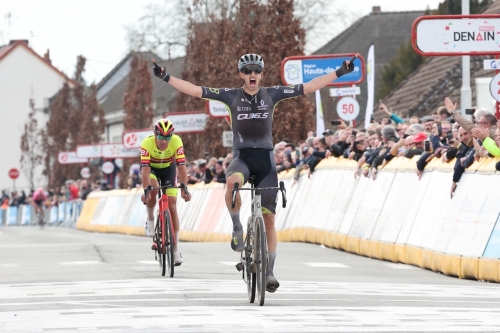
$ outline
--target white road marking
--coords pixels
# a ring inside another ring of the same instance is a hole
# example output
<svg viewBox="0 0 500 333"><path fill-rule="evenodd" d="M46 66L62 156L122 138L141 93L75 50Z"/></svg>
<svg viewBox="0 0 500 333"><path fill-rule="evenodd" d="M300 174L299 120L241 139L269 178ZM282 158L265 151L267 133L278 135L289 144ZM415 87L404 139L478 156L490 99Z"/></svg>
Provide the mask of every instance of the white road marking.
<svg viewBox="0 0 500 333"><path fill-rule="evenodd" d="M397 263L390 263L385 265L388 267L394 269L417 269L417 267L410 265L403 264Z"/></svg>
<svg viewBox="0 0 500 333"><path fill-rule="evenodd" d="M18 264L0 264L0 267L10 268L19 267L21 266Z"/></svg>
<svg viewBox="0 0 500 333"><path fill-rule="evenodd" d="M318 262L316 263L302 263L304 264L311 267L324 268L349 268L351 267L340 263L334 263L328 262L330 263L322 262Z"/></svg>
<svg viewBox="0 0 500 333"><path fill-rule="evenodd" d="M88 265L101 264L101 262L97 261L72 261L70 262L57 262L61 265L70 266L84 265Z"/></svg>
<svg viewBox="0 0 500 333"><path fill-rule="evenodd" d="M234 266L239 262L227 262L219 261L219 263L225 265L230 266Z"/></svg>
<svg viewBox="0 0 500 333"><path fill-rule="evenodd" d="M158 261L138 261L139 263L153 265L153 264L155 265L159 265Z"/></svg>

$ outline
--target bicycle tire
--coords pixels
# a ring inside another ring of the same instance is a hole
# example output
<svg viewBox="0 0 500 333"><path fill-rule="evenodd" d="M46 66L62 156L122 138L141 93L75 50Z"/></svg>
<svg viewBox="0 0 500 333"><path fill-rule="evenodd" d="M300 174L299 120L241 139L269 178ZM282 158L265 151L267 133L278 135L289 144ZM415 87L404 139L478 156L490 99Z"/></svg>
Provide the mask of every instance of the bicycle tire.
<svg viewBox="0 0 500 333"><path fill-rule="evenodd" d="M166 266L164 250L163 250L165 242L163 241L162 226L162 222L160 216L159 217L158 215L155 232L156 230L156 244L157 246L155 251L158 257L159 264L160 268L161 276L165 276L166 270Z"/></svg>
<svg viewBox="0 0 500 333"><path fill-rule="evenodd" d="M254 250L254 259L257 265L257 273L256 273L258 301L260 306L263 306L265 300L266 284L267 258L267 245L266 236L263 219L257 216L255 225Z"/></svg>
<svg viewBox="0 0 500 333"><path fill-rule="evenodd" d="M246 272L247 290L250 303L254 303L256 290L256 273L251 273L252 259L252 248L253 236L251 230L251 216L248 221L247 236L245 240L245 248Z"/></svg>
<svg viewBox="0 0 500 333"><path fill-rule="evenodd" d="M168 269L169 276L172 277L174 276L174 242L173 237L171 216L169 210L164 212L164 222L165 222L164 226L165 242L166 246L165 247L165 256L167 257Z"/></svg>

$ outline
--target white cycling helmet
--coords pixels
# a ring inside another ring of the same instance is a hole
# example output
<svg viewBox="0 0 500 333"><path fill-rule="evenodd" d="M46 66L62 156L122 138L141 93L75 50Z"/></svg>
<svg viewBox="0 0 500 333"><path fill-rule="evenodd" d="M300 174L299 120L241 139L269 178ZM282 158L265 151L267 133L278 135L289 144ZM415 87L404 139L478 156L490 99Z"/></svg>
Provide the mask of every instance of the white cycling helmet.
<svg viewBox="0 0 500 333"><path fill-rule="evenodd" d="M238 64L238 70L241 71L245 66L254 64L260 66L263 70L264 68L264 61L262 57L260 55L256 54L245 54L239 59Z"/></svg>

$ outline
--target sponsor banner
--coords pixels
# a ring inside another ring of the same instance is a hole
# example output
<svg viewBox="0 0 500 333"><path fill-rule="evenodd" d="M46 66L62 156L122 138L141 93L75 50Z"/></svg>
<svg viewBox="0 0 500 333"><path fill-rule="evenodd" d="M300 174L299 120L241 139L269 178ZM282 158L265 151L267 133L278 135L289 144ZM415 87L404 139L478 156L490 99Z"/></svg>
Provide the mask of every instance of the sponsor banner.
<svg viewBox="0 0 500 333"><path fill-rule="evenodd" d="M483 62L483 69L488 70L500 70L500 59L484 59Z"/></svg>
<svg viewBox="0 0 500 333"><path fill-rule="evenodd" d="M142 129L127 131L124 132L122 138L122 142L124 147L128 149L139 148L140 148L142 141L148 136L152 134L153 134L153 132L151 128L145 128L147 129Z"/></svg>
<svg viewBox="0 0 500 333"><path fill-rule="evenodd" d="M107 158L132 158L140 156L140 149L138 148L133 148L131 149L127 148L122 144L103 144L102 147L102 157Z"/></svg>
<svg viewBox="0 0 500 333"><path fill-rule="evenodd" d="M54 224L57 223L58 213L58 207L56 206L52 206L50 210L50 217L49 222L50 224Z"/></svg>
<svg viewBox="0 0 500 333"><path fill-rule="evenodd" d="M496 259L500 258L500 213L497 217L495 225L487 244L486 248L482 256L482 257L487 258L492 258Z"/></svg>
<svg viewBox="0 0 500 333"><path fill-rule="evenodd" d="M175 125L175 134L186 133L190 133L203 132L205 128L205 125L209 117L209 115L204 112L177 112L175 113L167 113L166 116Z"/></svg>
<svg viewBox="0 0 500 333"><path fill-rule="evenodd" d="M64 222L66 209L66 203L64 202L62 202L58 204L58 211L57 222L62 223L60 222Z"/></svg>
<svg viewBox="0 0 500 333"><path fill-rule="evenodd" d="M77 153L73 151L63 151L58 153L58 162L61 164L70 164L85 163L89 162L87 158L81 158L77 157Z"/></svg>
<svg viewBox="0 0 500 333"><path fill-rule="evenodd" d="M331 55L309 56L294 56L285 58L282 62L281 67L282 80L285 85L290 85L306 83L318 77L328 74L337 70L345 60L350 60L355 54L329 54ZM334 86L350 84L357 84L363 81L364 75L364 63L363 58L360 56L354 60L354 71L348 74L344 75L327 85L329 86Z"/></svg>
<svg viewBox="0 0 500 333"><path fill-rule="evenodd" d="M356 86L357 87L339 88L330 88L330 96L333 97L347 96L354 95L360 95L360 87Z"/></svg>
<svg viewBox="0 0 500 333"><path fill-rule="evenodd" d="M19 207L22 207L21 224L24 225L30 224L31 220L31 216L32 206L28 205L22 205Z"/></svg>
<svg viewBox="0 0 500 333"><path fill-rule="evenodd" d="M424 16L419 18L414 22L412 35L414 48L419 53L425 55L485 55L500 54L498 43L500 39L500 19L498 15L494 16L488 15L451 15L446 16Z"/></svg>
<svg viewBox="0 0 500 333"><path fill-rule="evenodd" d="M17 222L17 214L18 208L14 206L9 206L7 209L7 225L15 225Z"/></svg>
<svg viewBox="0 0 500 333"><path fill-rule="evenodd" d="M358 181L352 176L353 170L334 169L327 172L332 173L330 186L325 188L336 188L335 196L333 197L333 201L329 210L325 230L334 232L338 232L341 226L351 201L351 197L356 189Z"/></svg>
<svg viewBox="0 0 500 333"><path fill-rule="evenodd" d="M101 149L101 144L96 144L98 145L81 145L77 146L76 153L77 157L86 159L89 158L99 158L102 156Z"/></svg>
<svg viewBox="0 0 500 333"><path fill-rule="evenodd" d="M211 117L220 118L228 117L229 115L229 111L225 103L213 100L209 100L208 99L207 104L208 111Z"/></svg>
<svg viewBox="0 0 500 333"><path fill-rule="evenodd" d="M374 91L375 67L374 44L372 44L369 49L367 61L367 88L368 96L366 109L365 116L365 130L370 125L371 121L371 117L373 113L374 97Z"/></svg>

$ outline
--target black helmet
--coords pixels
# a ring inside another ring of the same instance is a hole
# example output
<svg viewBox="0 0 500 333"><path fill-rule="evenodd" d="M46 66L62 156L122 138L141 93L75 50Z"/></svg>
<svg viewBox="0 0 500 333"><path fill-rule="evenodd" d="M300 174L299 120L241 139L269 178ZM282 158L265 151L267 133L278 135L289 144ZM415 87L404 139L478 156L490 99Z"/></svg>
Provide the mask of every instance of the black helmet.
<svg viewBox="0 0 500 333"><path fill-rule="evenodd" d="M263 70L264 66L264 62L263 58L259 55L255 54L245 54L239 59L238 64L238 70L241 71L243 67L253 64L260 66Z"/></svg>

